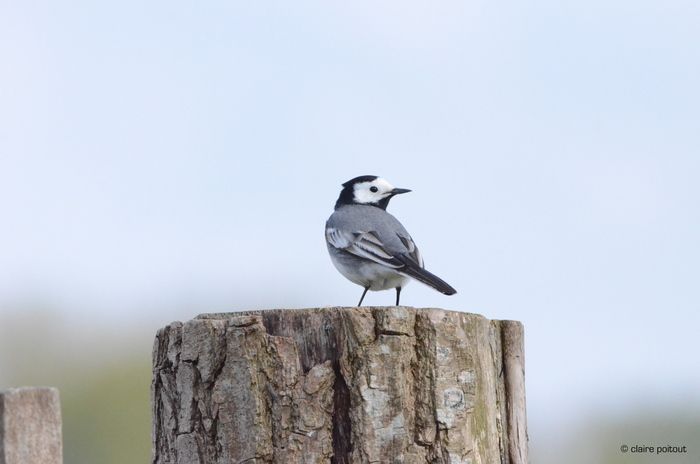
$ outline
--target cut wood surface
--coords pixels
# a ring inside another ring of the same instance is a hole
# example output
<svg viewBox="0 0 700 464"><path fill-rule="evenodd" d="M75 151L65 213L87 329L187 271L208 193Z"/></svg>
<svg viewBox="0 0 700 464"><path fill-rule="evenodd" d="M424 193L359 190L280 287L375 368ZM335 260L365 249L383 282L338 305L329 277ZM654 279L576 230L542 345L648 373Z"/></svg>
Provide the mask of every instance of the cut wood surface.
<svg viewBox="0 0 700 464"><path fill-rule="evenodd" d="M185 323L175 322L158 331L154 345L152 394L153 416L153 464L302 463L376 463L527 464L527 453L522 324L512 321L491 321L479 315L437 309L400 307L285 309L202 315Z"/></svg>
<svg viewBox="0 0 700 464"><path fill-rule="evenodd" d="M45 387L26 387L5 390L0 392L0 464L62 464L62 427L59 394L57 389Z"/></svg>

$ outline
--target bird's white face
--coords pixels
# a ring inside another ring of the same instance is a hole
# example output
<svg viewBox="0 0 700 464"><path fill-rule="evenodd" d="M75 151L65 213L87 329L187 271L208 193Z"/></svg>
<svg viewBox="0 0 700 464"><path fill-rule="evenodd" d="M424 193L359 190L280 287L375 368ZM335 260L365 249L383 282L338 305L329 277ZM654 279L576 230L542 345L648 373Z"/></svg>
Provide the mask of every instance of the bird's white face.
<svg viewBox="0 0 700 464"><path fill-rule="evenodd" d="M395 187L383 178L378 178L370 182L363 182L355 184L353 192L354 201L361 204L367 204L376 203L392 195L392 191Z"/></svg>

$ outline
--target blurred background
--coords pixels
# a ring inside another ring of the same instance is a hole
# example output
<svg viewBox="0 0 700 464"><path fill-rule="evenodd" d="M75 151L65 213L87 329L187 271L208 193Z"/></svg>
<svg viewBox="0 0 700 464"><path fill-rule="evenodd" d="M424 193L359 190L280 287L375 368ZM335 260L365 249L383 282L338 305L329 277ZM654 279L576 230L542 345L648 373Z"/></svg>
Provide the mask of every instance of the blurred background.
<svg viewBox="0 0 700 464"><path fill-rule="evenodd" d="M148 463L150 451L150 353L155 330L168 323L211 311L355 304L362 291L335 272L325 250L322 230L344 180L373 173L414 191L389 205L420 245L428 267L460 291L451 298L414 283L401 294L404 304L477 312L494 319L517 319L525 323L528 414L532 463L700 463L700 362L697 357L700 316L700 184L700 3L691 0L453 1L258 2L0 1L0 387L53 384L62 390L66 464ZM688 445L688 454L662 456L621 454L620 445ZM367 305L392 305L393 293L369 293Z"/></svg>

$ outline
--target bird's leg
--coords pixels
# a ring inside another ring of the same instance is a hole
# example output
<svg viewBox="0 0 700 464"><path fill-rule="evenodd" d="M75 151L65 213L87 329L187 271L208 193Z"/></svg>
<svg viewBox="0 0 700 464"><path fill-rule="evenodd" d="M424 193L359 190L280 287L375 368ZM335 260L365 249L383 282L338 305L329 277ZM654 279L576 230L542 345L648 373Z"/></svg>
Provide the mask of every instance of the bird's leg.
<svg viewBox="0 0 700 464"><path fill-rule="evenodd" d="M398 286L400 287L396 287L396 306L399 306L400 294L402 287Z"/></svg>
<svg viewBox="0 0 700 464"><path fill-rule="evenodd" d="M369 289L369 285L368 287L365 287L360 300L357 306L360 307L364 298L366 294Z"/></svg>

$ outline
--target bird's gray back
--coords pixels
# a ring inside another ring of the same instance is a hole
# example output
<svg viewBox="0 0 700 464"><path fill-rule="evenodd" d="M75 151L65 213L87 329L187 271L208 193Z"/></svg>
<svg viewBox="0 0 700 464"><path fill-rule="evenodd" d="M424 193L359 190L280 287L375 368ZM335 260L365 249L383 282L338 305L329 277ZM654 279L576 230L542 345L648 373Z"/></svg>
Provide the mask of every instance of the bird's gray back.
<svg viewBox="0 0 700 464"><path fill-rule="evenodd" d="M380 240L387 251L394 253L406 253L408 250L398 235L399 234L409 239L410 235L403 226L394 216L382 209L373 206L363 205L347 205L339 208L331 215L325 226L328 227L351 233L360 232L374 232Z"/></svg>

